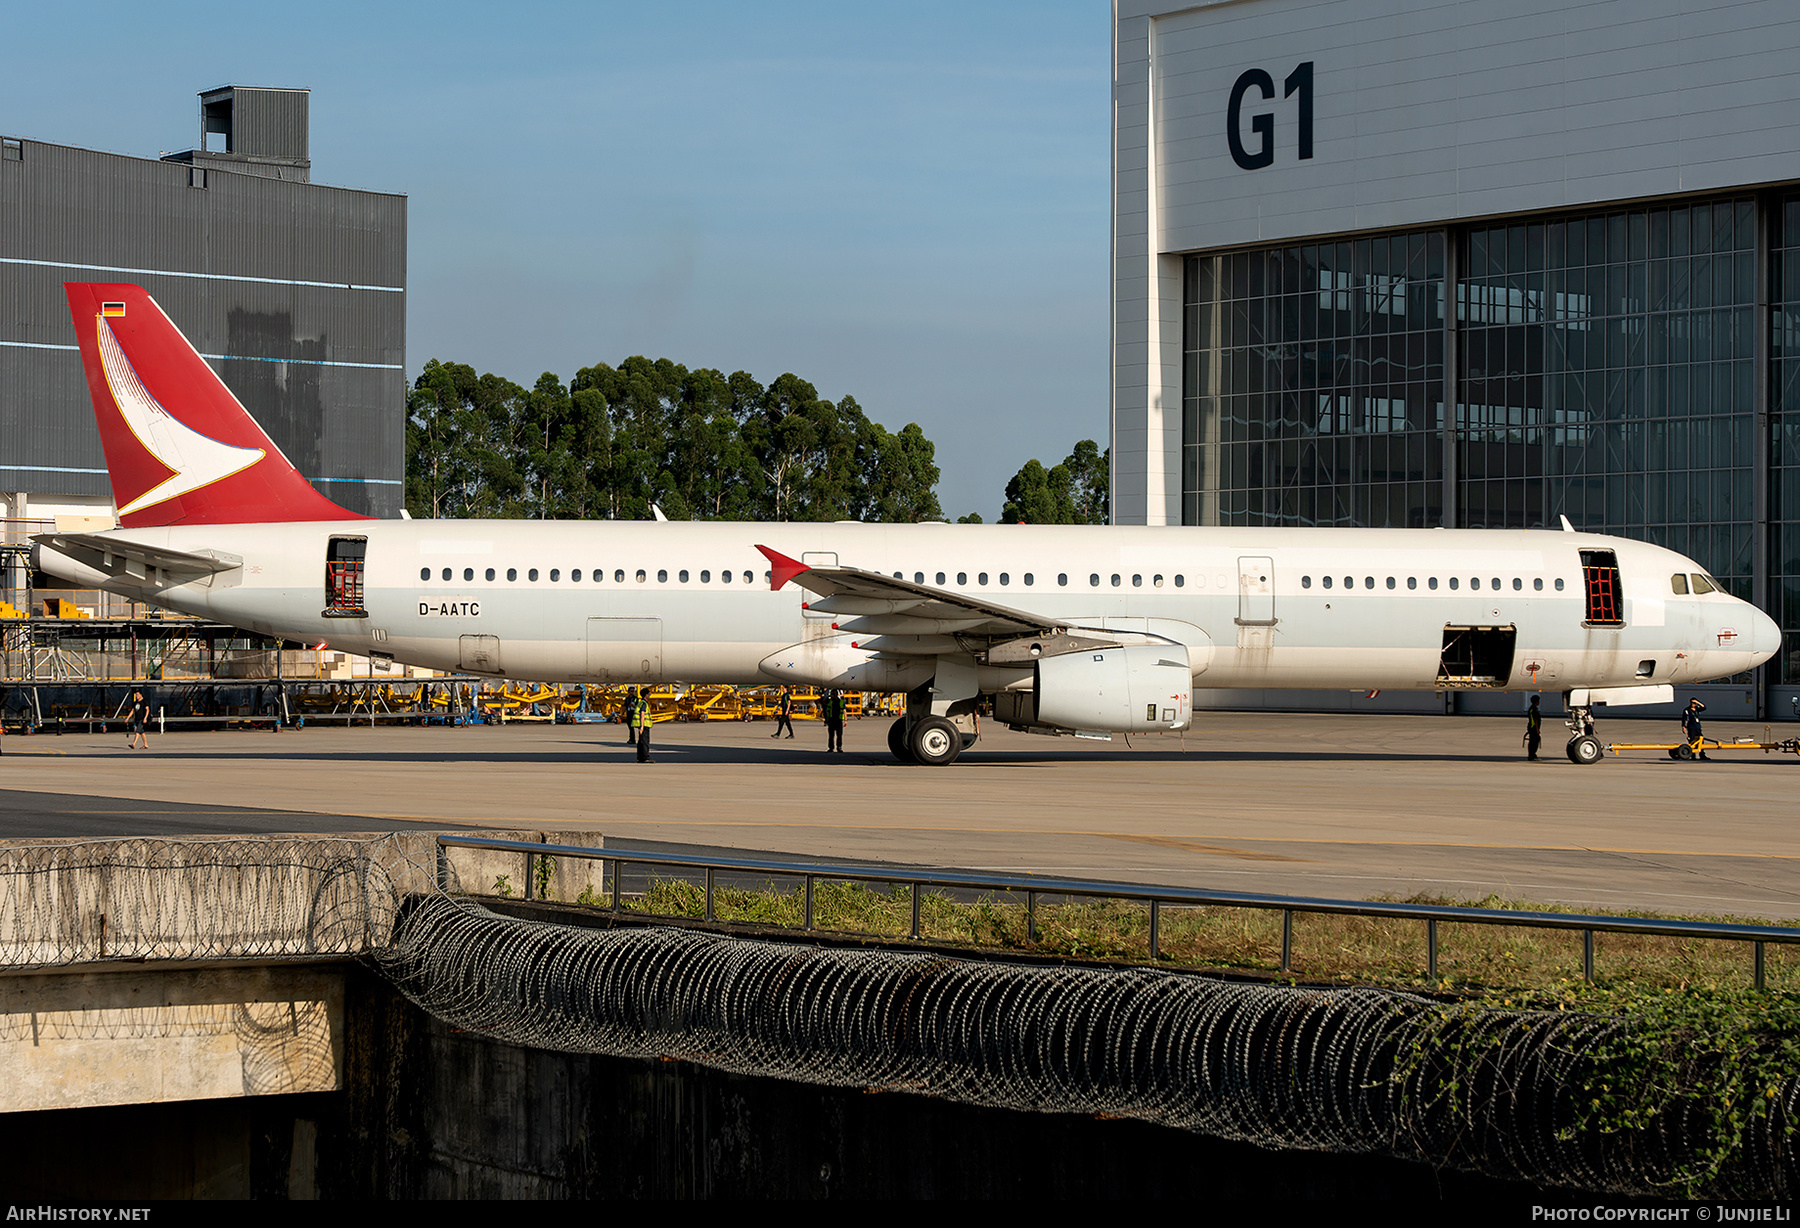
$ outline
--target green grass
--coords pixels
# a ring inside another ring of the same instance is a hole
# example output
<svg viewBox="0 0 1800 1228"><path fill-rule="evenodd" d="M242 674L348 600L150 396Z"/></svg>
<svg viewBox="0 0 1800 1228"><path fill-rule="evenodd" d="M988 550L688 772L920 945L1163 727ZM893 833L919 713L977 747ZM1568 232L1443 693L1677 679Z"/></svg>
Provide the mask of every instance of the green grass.
<svg viewBox="0 0 1800 1228"><path fill-rule="evenodd" d="M1290 975L1312 983L1363 983L1470 991L1560 992L1582 974L1582 935L1576 931L1439 922L1438 981L1428 980L1425 924L1417 920L1295 913ZM1149 907L1143 903L1039 897L1036 941L1029 939L1023 893L1000 893L965 903L930 890L920 896L921 937L932 943L1055 957L1149 963ZM1164 906L1160 909L1158 966L1280 974L1281 912L1269 909ZM1601 933L1595 935L1597 981L1649 987L1749 986L1753 976L1753 955L1749 943ZM902 938L909 934L912 902L909 888L822 880L814 885L814 925L820 931ZM721 920L796 929L804 924L803 888L771 884L758 889L720 887L715 890L715 916ZM662 878L624 905L633 912L692 919L704 918L704 891L697 883ZM1765 977L1771 989L1800 989L1800 950L1767 943ZM1476 902L1417 895L1404 902L1547 912L1575 912L1558 906L1489 897ZM1730 921L1744 919L1704 915L1689 920ZM1599 915L1649 916L1654 914L1616 911Z"/></svg>

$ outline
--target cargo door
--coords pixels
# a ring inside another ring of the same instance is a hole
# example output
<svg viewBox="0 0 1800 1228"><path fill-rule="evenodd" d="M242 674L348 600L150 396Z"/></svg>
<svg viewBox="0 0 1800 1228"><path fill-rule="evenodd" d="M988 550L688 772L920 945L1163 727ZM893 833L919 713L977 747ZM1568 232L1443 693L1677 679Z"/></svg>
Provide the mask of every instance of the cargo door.
<svg viewBox="0 0 1800 1228"><path fill-rule="evenodd" d="M624 684L639 684L660 681L663 672L661 619L652 618L614 618L598 617L587 619L586 668L588 676L602 681Z"/></svg>
<svg viewBox="0 0 1800 1228"><path fill-rule="evenodd" d="M459 639L459 669L464 672L497 675L505 674L501 662L499 637L491 635L461 635Z"/></svg>

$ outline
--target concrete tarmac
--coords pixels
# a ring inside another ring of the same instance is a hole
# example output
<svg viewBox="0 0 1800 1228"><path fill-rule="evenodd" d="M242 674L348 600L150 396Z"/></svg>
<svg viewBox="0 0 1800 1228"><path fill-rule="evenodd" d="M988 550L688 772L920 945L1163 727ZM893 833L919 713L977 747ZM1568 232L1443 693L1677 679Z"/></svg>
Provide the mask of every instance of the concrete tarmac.
<svg viewBox="0 0 1800 1228"><path fill-rule="evenodd" d="M886 720L850 721L845 755L826 755L823 727L799 721L797 740L771 740L772 723L662 724L654 730L654 763L638 766L615 725L325 729L151 735L151 751L127 751L123 735L6 736L0 766L1 836L378 829L401 824L599 830L613 843L670 843L1342 898L1427 894L1800 920L1800 831L1794 821L1800 757L1750 751L1690 764L1645 751L1578 768L1563 757L1564 728L1547 720L1543 761L1523 760L1520 718L1202 713L1196 732L1100 742L1024 735L989 725L979 745L947 770L901 765L885 749ZM1601 720L1601 741L1665 741L1678 734L1674 722ZM1710 737L1762 736L1763 726L1709 721ZM1796 732L1790 721L1772 726L1776 738Z"/></svg>

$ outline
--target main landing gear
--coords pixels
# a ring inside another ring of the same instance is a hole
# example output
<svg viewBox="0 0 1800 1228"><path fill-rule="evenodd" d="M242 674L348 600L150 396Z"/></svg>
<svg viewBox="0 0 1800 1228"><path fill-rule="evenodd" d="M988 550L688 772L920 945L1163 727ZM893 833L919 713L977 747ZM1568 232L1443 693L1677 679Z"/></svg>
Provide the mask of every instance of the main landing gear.
<svg viewBox="0 0 1800 1228"><path fill-rule="evenodd" d="M1566 723L1572 735L1566 747L1566 753L1571 762L1581 766L1598 762L1603 756L1605 750L1594 735L1594 725L1591 706L1568 707Z"/></svg>
<svg viewBox="0 0 1800 1228"><path fill-rule="evenodd" d="M906 717L897 718L890 727L887 740L891 751L900 761L928 766L944 766L953 762L965 747L965 735L947 718L935 716L925 716L916 721L908 731Z"/></svg>

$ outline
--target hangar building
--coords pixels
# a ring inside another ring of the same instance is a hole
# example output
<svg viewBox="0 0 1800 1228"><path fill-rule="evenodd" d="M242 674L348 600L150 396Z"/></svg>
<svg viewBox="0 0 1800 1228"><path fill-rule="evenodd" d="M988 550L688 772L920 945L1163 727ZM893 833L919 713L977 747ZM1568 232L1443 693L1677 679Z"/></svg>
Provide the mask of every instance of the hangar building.
<svg viewBox="0 0 1800 1228"><path fill-rule="evenodd" d="M229 86L200 94L200 147L152 160L7 136L0 145L0 508L16 541L26 519L111 511L110 489L62 282L129 280L148 289L282 450L328 497L355 511L398 516L404 493L406 197L396 194L326 186L311 181L308 90Z"/></svg>
<svg viewBox="0 0 1800 1228"><path fill-rule="evenodd" d="M1115 520L1135 524L1429 526L1587 529L1653 541L1689 555L1780 622L1789 646L1716 715L1785 715L1800 690L1800 17L1785 0L1114 0L1112 420Z"/></svg>

